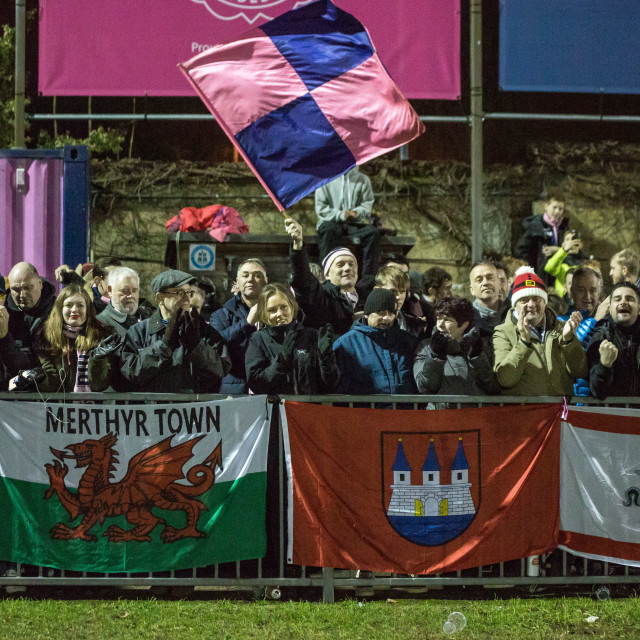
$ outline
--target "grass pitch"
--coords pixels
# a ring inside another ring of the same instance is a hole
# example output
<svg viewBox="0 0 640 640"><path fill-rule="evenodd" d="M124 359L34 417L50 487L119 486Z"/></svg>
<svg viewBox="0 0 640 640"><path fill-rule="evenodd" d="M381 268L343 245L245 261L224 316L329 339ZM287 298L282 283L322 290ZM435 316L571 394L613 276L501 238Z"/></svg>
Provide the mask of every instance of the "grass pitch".
<svg viewBox="0 0 640 640"><path fill-rule="evenodd" d="M601 602L582 597L533 599L455 600L435 599L394 599L370 601L346 600L332 604L288 601L170 600L145 599L87 600L35 599L25 598L0 600L0 639L57 640L81 639L102 640L199 640L272 640L302 638L310 640L419 640L448 637L441 628L451 611L462 611L467 619L467 627L452 637L466 640L612 638L622 640L640 639L640 601L633 596Z"/></svg>

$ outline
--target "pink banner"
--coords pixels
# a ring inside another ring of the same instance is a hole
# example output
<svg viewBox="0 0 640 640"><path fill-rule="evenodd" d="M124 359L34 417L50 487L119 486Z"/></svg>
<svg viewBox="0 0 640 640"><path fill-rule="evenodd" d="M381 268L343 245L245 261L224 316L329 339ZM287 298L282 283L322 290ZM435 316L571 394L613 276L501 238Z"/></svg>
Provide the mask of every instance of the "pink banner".
<svg viewBox="0 0 640 640"><path fill-rule="evenodd" d="M102 3L83 0L40 0L39 69L39 91L45 95L148 96L188 96L194 93L176 66L212 46L236 37L245 31L304 3L297 0L121 0L108 0ZM458 99L460 95L460 0L338 0L338 5L358 18L367 28L385 66L406 97L417 99Z"/></svg>

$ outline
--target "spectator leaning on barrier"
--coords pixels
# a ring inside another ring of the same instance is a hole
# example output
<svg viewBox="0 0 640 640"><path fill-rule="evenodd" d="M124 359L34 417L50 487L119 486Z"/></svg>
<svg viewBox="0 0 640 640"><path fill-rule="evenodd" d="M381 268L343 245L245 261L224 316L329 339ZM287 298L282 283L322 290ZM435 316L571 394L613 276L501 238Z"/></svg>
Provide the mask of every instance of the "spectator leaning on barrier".
<svg viewBox="0 0 640 640"><path fill-rule="evenodd" d="M364 316L354 323L348 332L336 340L334 347L340 373L339 393L359 395L376 394L406 394L417 393L412 372L413 357L419 341L414 336L400 329L396 321L397 304L395 295L386 289L379 288L372 291L367 298L364 309Z"/></svg>
<svg viewBox="0 0 640 640"><path fill-rule="evenodd" d="M586 354L575 333L581 319L580 312L573 312L566 323L561 322L547 307L547 294L545 284L535 273L531 267L521 267L516 273L511 296L513 308L508 312L505 322L497 327L493 337L495 361L494 369L499 383L505 395L545 396L550 395L572 395L574 378L584 377L587 371Z"/></svg>
<svg viewBox="0 0 640 640"><path fill-rule="evenodd" d="M249 388L255 393L278 394L322 394L331 392L337 386L339 374L333 347L334 333L330 324L320 331L303 325L296 320L298 305L287 289L282 284L269 284L263 290L258 300L257 319L263 326L251 335L246 354L246 371Z"/></svg>
<svg viewBox="0 0 640 640"><path fill-rule="evenodd" d="M258 298L268 280L264 263L258 258L249 258L239 265L237 272L234 288L236 292L232 298L210 316L210 324L222 337L228 349L229 356L231 360L231 369L223 379L220 392L226 394L242 394L247 393L247 386L245 368L245 356L250 337L256 330L255 324Z"/></svg>
<svg viewBox="0 0 640 640"><path fill-rule="evenodd" d="M333 250L325 258L322 265L327 282L320 284L310 271L308 257L303 242L302 227L292 218L285 219L285 229L292 239L290 254L292 272L291 283L297 301L304 315L304 325L319 329L330 323L338 336L349 330L354 319L354 312L360 308L362 296L356 287L358 276L358 268L356 258L349 249L342 247Z"/></svg>
<svg viewBox="0 0 640 640"><path fill-rule="evenodd" d="M19 375L12 382L17 390L38 390L50 392L75 392L104 391L108 385L108 378L94 379L89 373L89 359L91 353L106 335L107 331L97 320L92 300L83 287L78 284L71 284L64 288L59 294L45 323L43 335L39 340L39 359L43 377Z"/></svg>
<svg viewBox="0 0 640 640"><path fill-rule="evenodd" d="M587 353L590 388L593 395L601 400L609 396L640 396L640 322L638 318L640 298L640 291L632 282L619 282L614 286L610 296L610 311L608 316L596 325Z"/></svg>
<svg viewBox="0 0 640 640"><path fill-rule="evenodd" d="M612 256L610 263L610 274L613 284L621 282L630 282L635 283L636 287L640 287L640 254L632 249L623 249Z"/></svg>
<svg viewBox="0 0 640 640"><path fill-rule="evenodd" d="M5 307L0 307L0 357L7 369L9 376L14 376L20 370L31 369L40 365L35 348L44 330L44 325L56 300L54 284L41 278L33 265L25 261L15 264L9 273L10 294L7 298Z"/></svg>
<svg viewBox="0 0 640 640"><path fill-rule="evenodd" d="M136 391L175 393L218 393L222 379L230 365L228 358L222 358L223 342L218 332L205 322L195 310L189 308L189 287L195 278L187 273L175 270L168 270L155 277L151 283L151 290L155 295L158 307L151 317L130 327L127 333L121 359L121 373Z"/></svg>
<svg viewBox="0 0 640 640"><path fill-rule="evenodd" d="M430 339L424 340L416 353L413 369L415 379L419 392L428 394L459 395L482 395L499 393L500 389L490 363L484 350L482 339L478 331L472 328L474 317L472 304L466 299L459 297L448 297L441 300L436 307L437 325Z"/></svg>

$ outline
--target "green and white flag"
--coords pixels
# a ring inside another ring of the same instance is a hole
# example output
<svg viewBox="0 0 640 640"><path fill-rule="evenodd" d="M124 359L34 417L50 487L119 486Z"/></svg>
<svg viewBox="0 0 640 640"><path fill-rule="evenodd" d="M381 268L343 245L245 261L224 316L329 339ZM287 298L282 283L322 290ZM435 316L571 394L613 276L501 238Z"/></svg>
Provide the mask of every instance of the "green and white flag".
<svg viewBox="0 0 640 640"><path fill-rule="evenodd" d="M113 405L49 404L14 401L0 403L0 559L78 571L115 572L141 572L200 567L223 562L257 558L265 555L266 468L271 406L263 395L214 402L161 405Z"/></svg>

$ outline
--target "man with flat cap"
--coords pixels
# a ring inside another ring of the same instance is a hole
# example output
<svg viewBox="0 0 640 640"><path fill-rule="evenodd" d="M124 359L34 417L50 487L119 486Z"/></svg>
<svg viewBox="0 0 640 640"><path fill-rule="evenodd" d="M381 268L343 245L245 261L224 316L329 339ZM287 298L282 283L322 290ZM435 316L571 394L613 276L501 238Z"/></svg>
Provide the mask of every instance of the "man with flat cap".
<svg viewBox="0 0 640 640"><path fill-rule="evenodd" d="M121 359L121 373L137 391L176 393L218 393L222 379L231 364L223 354L223 343L219 333L204 321L196 310L190 308L189 296L190 286L196 279L190 274L176 270L168 270L155 277L150 284L158 306L151 317L130 327L127 333Z"/></svg>

